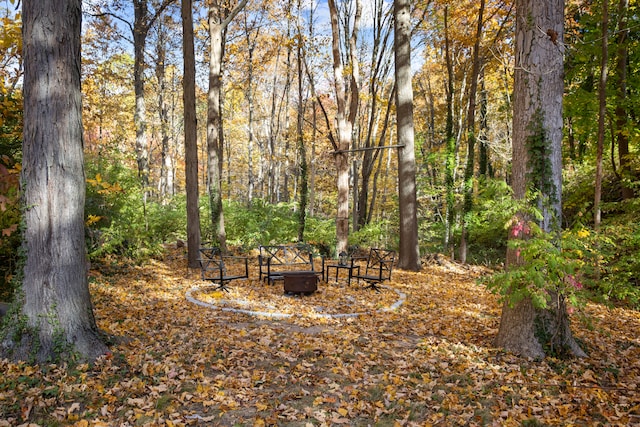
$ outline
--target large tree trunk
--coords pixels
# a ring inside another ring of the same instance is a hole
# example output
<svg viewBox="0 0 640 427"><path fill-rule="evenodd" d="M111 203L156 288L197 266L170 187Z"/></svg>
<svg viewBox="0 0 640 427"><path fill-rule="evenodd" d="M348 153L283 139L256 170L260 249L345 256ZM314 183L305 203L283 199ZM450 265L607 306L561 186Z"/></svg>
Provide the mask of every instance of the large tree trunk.
<svg viewBox="0 0 640 427"><path fill-rule="evenodd" d="M183 49L184 67L183 88L185 155L185 175L187 204L186 208L187 218L187 245L188 267L193 268L199 268L199 250L201 238L199 207L198 155L197 138L197 128L195 90L195 64L192 6L192 0L182 0L181 10L183 30Z"/></svg>
<svg viewBox="0 0 640 427"><path fill-rule="evenodd" d="M513 131L512 184L515 199L525 198L527 187L532 183L547 202L540 204L544 218L541 224L542 231L559 234L561 222L562 160L561 152L562 132L563 59L563 38L564 0L552 0L541 2L534 0L516 0L516 42ZM543 343L558 351L561 347L580 357L584 354L571 335L564 300L559 296L552 296L548 309L536 309L533 314L529 297L512 306L508 303L504 304L496 345L526 357L540 358L544 356ZM537 160L530 156L528 144L531 138L542 134L546 144L546 150L536 153ZM546 162L551 171L551 176L530 177L531 168L530 161ZM507 254L507 269L518 265L519 259L511 248ZM536 329L551 341L540 342L542 335L536 335Z"/></svg>
<svg viewBox="0 0 640 427"><path fill-rule="evenodd" d="M404 146L398 149L398 171L400 226L400 246L398 267L405 270L418 271L420 267L420 262L418 236L416 184L416 170L414 140L413 113L413 97L411 67L411 49L410 45L411 35L410 4L408 0L394 0L395 35L394 44L395 48L396 92L398 145Z"/></svg>
<svg viewBox="0 0 640 427"><path fill-rule="evenodd" d="M81 111L80 64L81 0L24 0L23 5L24 65L24 125L22 181L25 229L24 240L26 255L22 288L21 314L16 315L11 326L3 340L0 351L17 359L26 359L33 356L39 362L72 356L71 352L78 352L83 359L92 360L106 352L107 348L101 340L95 321L88 287L84 224L85 183ZM23 315L27 325L21 324Z"/></svg>

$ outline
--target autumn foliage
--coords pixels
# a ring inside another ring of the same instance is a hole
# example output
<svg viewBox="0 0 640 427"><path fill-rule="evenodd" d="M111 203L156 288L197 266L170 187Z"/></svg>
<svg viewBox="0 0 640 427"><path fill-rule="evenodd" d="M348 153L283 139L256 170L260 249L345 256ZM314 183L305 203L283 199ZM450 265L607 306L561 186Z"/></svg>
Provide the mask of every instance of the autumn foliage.
<svg viewBox="0 0 640 427"><path fill-rule="evenodd" d="M27 425L111 426L116 425L271 425L292 426L315 425L387 425L410 426L437 425L630 425L640 422L640 345L636 333L640 325L640 315L634 311L591 304L572 316L574 331L590 354L585 360L563 360L550 357L538 364L513 356L491 346L499 321L500 306L496 298L475 282L484 271L443 261L429 265L420 273L394 272L392 283L378 295L342 284L320 284L319 293L313 295L330 308L336 293L351 296L352 306L341 308L345 311L360 311L366 301L375 301L379 309L360 316L340 318L311 316L304 308L286 320L261 317L193 304L184 297L190 289L207 289L196 271L188 271L182 248L144 266L114 264L91 271L93 297L98 325L111 338L111 352L93 365L51 365L31 366L0 361L3 374L0 384L0 426ZM305 297L283 297L282 287L257 284L257 261L253 263L249 282L233 281L229 295L208 294L210 301L244 293L244 300L249 305L270 294L279 311L288 312L305 303ZM399 298L397 291L406 295L406 301L394 310L383 310Z"/></svg>

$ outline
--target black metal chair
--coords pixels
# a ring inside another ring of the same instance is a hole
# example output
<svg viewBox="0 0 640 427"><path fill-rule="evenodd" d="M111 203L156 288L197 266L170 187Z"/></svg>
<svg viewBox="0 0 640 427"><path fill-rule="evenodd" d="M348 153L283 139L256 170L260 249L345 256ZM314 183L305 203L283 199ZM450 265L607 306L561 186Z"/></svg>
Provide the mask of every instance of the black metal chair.
<svg viewBox="0 0 640 427"><path fill-rule="evenodd" d="M351 257L351 268L349 274L349 284L354 279L366 281L367 285L365 288L373 289L379 291L379 285L383 282L391 279L392 269L395 261L396 251L377 248L371 248L367 257ZM366 266L358 264L366 259Z"/></svg>
<svg viewBox="0 0 640 427"><path fill-rule="evenodd" d="M226 255L222 255L219 248L215 247L199 248L199 261L201 268L201 276L202 280L209 281L218 285L214 290L221 290L228 291L227 285L230 281L238 279L248 278L249 274L248 263L248 258ZM227 267L226 261L230 261L234 260L234 271L230 272Z"/></svg>

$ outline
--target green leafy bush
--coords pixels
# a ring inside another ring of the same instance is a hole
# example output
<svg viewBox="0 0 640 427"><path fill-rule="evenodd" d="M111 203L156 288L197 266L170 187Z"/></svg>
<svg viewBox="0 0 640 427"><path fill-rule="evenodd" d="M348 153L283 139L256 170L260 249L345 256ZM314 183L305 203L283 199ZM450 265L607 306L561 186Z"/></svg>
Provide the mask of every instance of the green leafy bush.
<svg viewBox="0 0 640 427"><path fill-rule="evenodd" d="M515 216L520 206L514 202L511 188L503 180L486 180L478 195L478 200L471 211L467 216L467 224L469 236L469 253L467 259L469 263L486 264L492 265L502 263L506 254L508 234L504 225Z"/></svg>
<svg viewBox="0 0 640 427"><path fill-rule="evenodd" d="M640 260L638 256L638 248L640 248L640 226L634 221L623 221L626 216L617 218L615 222L604 225L598 233L592 233L589 242L598 253L597 264L595 264L593 277L600 280L594 280L593 289L597 298L605 303L622 302L636 309L640 309Z"/></svg>
<svg viewBox="0 0 640 427"><path fill-rule="evenodd" d="M136 173L117 160L112 159L108 165L102 164L100 160L96 163L89 163L87 170L87 194L85 208L88 252L90 259L99 259L114 255L140 261L162 253L162 243L185 234L186 222L184 201L181 197L164 204L154 201L143 203L143 195Z"/></svg>
<svg viewBox="0 0 640 427"><path fill-rule="evenodd" d="M398 248L399 242L399 233L396 225L390 219L385 219L368 224L357 231L352 233L350 233L348 241L350 246L361 248L376 247L388 248L391 249Z"/></svg>
<svg viewBox="0 0 640 427"><path fill-rule="evenodd" d="M589 234L585 229L576 233L564 232L560 243L556 235L544 232L534 221L515 220L509 223L509 232L512 237L507 245L515 252L517 261L507 269L481 279L488 289L497 294L503 299L514 305L525 298L530 298L536 307L546 308L553 293L561 295L574 307L581 306L585 300L585 273L589 268L592 257L589 245L579 238Z"/></svg>
<svg viewBox="0 0 640 427"><path fill-rule="evenodd" d="M297 240L298 219L292 203L286 203L270 204L260 199L254 199L250 207L234 201L224 201L225 228L228 244L246 249L255 248L262 244L269 244L293 242ZM213 238L210 225L210 218L204 218L203 225L203 235L209 239Z"/></svg>

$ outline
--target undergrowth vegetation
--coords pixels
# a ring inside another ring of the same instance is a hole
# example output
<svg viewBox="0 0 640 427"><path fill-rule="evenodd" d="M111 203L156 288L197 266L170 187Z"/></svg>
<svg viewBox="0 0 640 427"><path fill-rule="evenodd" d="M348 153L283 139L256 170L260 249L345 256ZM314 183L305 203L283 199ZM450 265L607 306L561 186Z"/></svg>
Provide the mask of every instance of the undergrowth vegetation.
<svg viewBox="0 0 640 427"><path fill-rule="evenodd" d="M145 198L135 171L126 166L126 160L113 157L92 159L87 163L86 234L89 259L93 263L114 263L118 258L137 265L160 255L166 244L186 239L186 200L183 193L169 200L160 201L153 197ZM617 189L611 184L605 187L603 222L599 231L590 228L593 188L589 179L590 169L585 166L573 169L565 176L563 221L566 241L562 246L575 247L578 240L583 251L571 255L582 263L578 274L593 299L604 302L625 304L636 309L640 308L640 261L637 256L637 249L640 245L640 227L636 221L640 202L636 199L624 202L616 200ZM517 211L508 185L503 180L488 180L479 185L475 206L467 217L469 240L468 263L500 269L504 262L509 232L507 226ZM295 202L273 204L261 199L253 199L250 205L236 201L224 200L224 210L227 245L240 253L265 244L295 242L298 234L298 210ZM419 213L421 254L426 258L442 251L444 227L437 198L431 196L422 198ZM350 233L349 242L351 250L372 247L398 248L398 216L393 214ZM313 245L318 253L325 256L335 256L335 218L331 216L306 216L305 241ZM0 252L3 267L0 279L0 300L9 300L11 296L10 280L18 263L19 232L3 237ZM201 197L201 211L202 241L213 240L207 197ZM2 217L3 229L20 219L15 205L12 212ZM454 240L459 238L459 230L454 228ZM444 255L456 257L455 251ZM611 176L606 182L616 182Z"/></svg>

